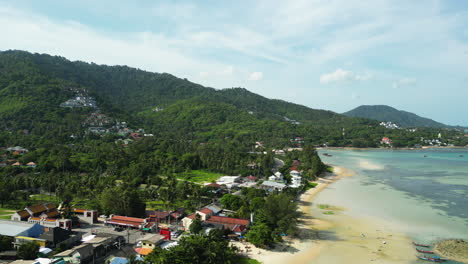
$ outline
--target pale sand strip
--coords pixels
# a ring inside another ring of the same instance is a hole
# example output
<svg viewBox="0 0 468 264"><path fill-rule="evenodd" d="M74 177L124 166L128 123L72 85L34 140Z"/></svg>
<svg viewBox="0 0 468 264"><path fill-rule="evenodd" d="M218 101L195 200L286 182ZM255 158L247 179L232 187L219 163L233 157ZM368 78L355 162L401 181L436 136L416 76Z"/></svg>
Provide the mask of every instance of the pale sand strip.
<svg viewBox="0 0 468 264"><path fill-rule="evenodd" d="M368 220L356 219L341 213L329 216L321 215L320 209L313 207L312 202L315 196L333 182L344 177L351 177L354 173L346 168L334 167L334 173L324 179L320 179L317 186L300 196L299 209L303 214L301 221L299 238L289 239L272 250L259 249L249 243L235 243L245 254L265 264L289 263L293 264L308 263L322 263L326 264L339 263L388 263L408 263L414 260L414 250L410 245L410 240L402 234L395 234L380 224ZM327 235L326 231L333 229L333 235ZM250 246L250 251L245 253L245 245ZM314 217L310 214L314 208Z"/></svg>

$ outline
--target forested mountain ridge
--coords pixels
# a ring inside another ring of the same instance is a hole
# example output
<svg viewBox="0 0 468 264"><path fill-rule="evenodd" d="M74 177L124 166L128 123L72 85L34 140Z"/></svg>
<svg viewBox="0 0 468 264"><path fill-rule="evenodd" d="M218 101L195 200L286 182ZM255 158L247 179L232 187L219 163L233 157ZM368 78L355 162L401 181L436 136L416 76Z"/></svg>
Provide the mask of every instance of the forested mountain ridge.
<svg viewBox="0 0 468 264"><path fill-rule="evenodd" d="M377 122L369 119L349 117L329 111L312 109L305 106L274 99L269 99L251 92L243 88L231 88L219 90L207 87L164 73L153 73L125 66L109 66L77 61L73 62L61 57L42 54L34 54L22 51L0 51L0 121L3 134L0 140L11 144L40 145L42 141L57 140L62 143L71 143L77 140L100 135L89 133L93 126L104 126L87 120L102 114L113 123L124 120L133 128L143 128L157 138L190 142L205 143L211 141L222 142L231 141L248 149L257 141L264 141L267 147L272 148L298 146L292 138L299 137L307 144L335 146L379 146L381 137L388 136L405 146L418 143L420 137L434 138L439 131L427 129L412 135L402 130L391 131L379 126ZM80 95L96 101L97 107L70 108L61 106L64 102ZM113 137L119 136L111 133Z"/></svg>
<svg viewBox="0 0 468 264"><path fill-rule="evenodd" d="M42 54L35 54L19 51L8 51L3 53L29 58L36 66L39 71L49 76L63 80L67 80L91 89L99 95L107 97L112 101L117 103L126 110L133 113L158 107L164 107L178 100L187 99L198 96L204 96L213 98L235 105L240 109L257 113L262 116L281 118L286 117L303 121L327 118L344 118L340 115L329 111L311 109L307 107L279 100L272 100L250 92L246 89L236 88L217 90L199 85L185 79L181 79L167 73L154 73L124 66L109 66L85 63L79 61L73 62L61 57Z"/></svg>
<svg viewBox="0 0 468 264"><path fill-rule="evenodd" d="M358 117L371 119L381 121L387 122L391 122L403 127L426 127L443 128L448 126L428 118L421 117L415 114L406 111L398 110L392 107L384 105L363 105L342 114L351 117Z"/></svg>
<svg viewBox="0 0 468 264"><path fill-rule="evenodd" d="M201 134L216 130L226 132L231 136L239 136L247 134L262 134L263 127L268 128L266 138L270 138L273 131L286 142L291 137L297 136L296 124L311 122L315 125L321 123L325 125L339 123L348 124L361 122L367 125L368 121L349 118L330 111L318 110L280 100L266 98L242 88L233 88L218 90L202 86L166 73L152 73L125 66L107 66L77 61L72 62L62 57L30 53L22 51L6 51L0 53L0 91L3 95L0 104L0 116L6 130L26 129L35 131L41 134L46 132L37 128L51 123L63 133L80 134L80 124L94 109L69 109L58 106L76 94L73 90L84 90L97 100L100 110L116 118L127 120L139 126L143 125L148 129L153 129L158 133L178 133L182 135L181 131L188 131L190 135L197 132Z"/></svg>

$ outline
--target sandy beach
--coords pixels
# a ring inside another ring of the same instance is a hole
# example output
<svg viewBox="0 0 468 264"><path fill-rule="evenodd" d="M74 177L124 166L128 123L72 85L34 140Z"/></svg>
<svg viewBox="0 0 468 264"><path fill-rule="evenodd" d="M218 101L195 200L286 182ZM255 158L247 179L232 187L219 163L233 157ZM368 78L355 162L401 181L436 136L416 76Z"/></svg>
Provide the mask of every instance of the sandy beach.
<svg viewBox="0 0 468 264"><path fill-rule="evenodd" d="M317 186L301 195L299 202L299 209L303 214L299 228L300 232L298 238L290 239L270 250L259 249L248 243L235 243L245 253L245 245L251 246L249 252L245 254L265 264L288 263L342 263L409 263L414 260L414 250L411 246L411 241L405 235L396 233L378 221L367 219L357 219L346 215L346 209L335 205L322 209L312 201L323 190L341 178L353 176L354 172L342 167L334 167L334 173L320 179Z"/></svg>

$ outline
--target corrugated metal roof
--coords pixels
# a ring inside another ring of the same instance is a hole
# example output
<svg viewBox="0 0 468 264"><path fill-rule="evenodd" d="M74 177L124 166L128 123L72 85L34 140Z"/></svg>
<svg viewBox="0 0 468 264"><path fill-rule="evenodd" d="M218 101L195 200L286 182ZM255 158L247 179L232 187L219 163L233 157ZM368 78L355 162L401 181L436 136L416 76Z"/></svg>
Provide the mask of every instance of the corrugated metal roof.
<svg viewBox="0 0 468 264"><path fill-rule="evenodd" d="M34 224L12 221L0 221L0 235L8 236L12 236L13 237L18 236L30 229L34 226Z"/></svg>

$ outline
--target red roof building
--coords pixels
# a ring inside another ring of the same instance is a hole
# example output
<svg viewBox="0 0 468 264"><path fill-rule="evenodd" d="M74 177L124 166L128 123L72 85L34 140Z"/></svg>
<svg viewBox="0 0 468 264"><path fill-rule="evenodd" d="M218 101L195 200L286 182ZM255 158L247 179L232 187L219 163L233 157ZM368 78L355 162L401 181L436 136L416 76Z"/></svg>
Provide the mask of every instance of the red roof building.
<svg viewBox="0 0 468 264"><path fill-rule="evenodd" d="M211 209L207 208L204 208L199 211L198 212L208 215L213 214L213 211Z"/></svg>
<svg viewBox="0 0 468 264"><path fill-rule="evenodd" d="M247 180L253 182L255 182L257 179L257 177L253 176L250 176L246 177Z"/></svg>
<svg viewBox="0 0 468 264"><path fill-rule="evenodd" d="M130 136L132 138L135 140L141 139L142 138L142 134L140 133L139 133L133 132L135 133L131 133Z"/></svg>
<svg viewBox="0 0 468 264"><path fill-rule="evenodd" d="M243 234L247 229L248 228L244 225L236 225L231 229L234 233Z"/></svg>
<svg viewBox="0 0 468 264"><path fill-rule="evenodd" d="M250 223L250 221L246 219L233 218L229 217L219 216L212 216L205 221L206 223L221 224L227 229L231 229L231 230L238 225L248 226Z"/></svg>
<svg viewBox="0 0 468 264"><path fill-rule="evenodd" d="M387 137L383 137L381 141L382 144L387 144L388 145L393 143L391 139Z"/></svg>
<svg viewBox="0 0 468 264"><path fill-rule="evenodd" d="M110 220L106 221L106 224L116 225L120 226L136 228L143 228L145 227L147 223L147 219L130 217L114 215L112 215Z"/></svg>
<svg viewBox="0 0 468 264"><path fill-rule="evenodd" d="M220 185L216 183L209 183L211 184L207 184L206 187L217 188L221 188L221 185Z"/></svg>

